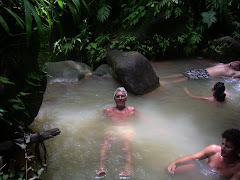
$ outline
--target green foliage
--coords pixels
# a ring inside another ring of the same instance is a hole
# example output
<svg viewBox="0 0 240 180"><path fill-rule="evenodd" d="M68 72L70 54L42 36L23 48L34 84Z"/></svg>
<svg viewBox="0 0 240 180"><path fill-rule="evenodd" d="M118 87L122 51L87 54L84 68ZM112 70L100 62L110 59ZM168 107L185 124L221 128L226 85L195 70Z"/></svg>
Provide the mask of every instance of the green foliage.
<svg viewBox="0 0 240 180"><path fill-rule="evenodd" d="M208 41L208 42L210 49L211 49L215 52L219 54L221 54L220 47L221 46L217 45L217 40L212 40L214 41Z"/></svg>
<svg viewBox="0 0 240 180"><path fill-rule="evenodd" d="M153 37L154 40L156 40L157 44L162 50L162 54L163 56L166 50L168 46L169 47L170 44L169 39L170 38L165 38L158 34L155 34Z"/></svg>
<svg viewBox="0 0 240 180"><path fill-rule="evenodd" d="M126 23L128 24L123 27L133 26L137 24L141 18L145 16L147 11L146 10L145 6L134 5L133 7L128 7L126 6L128 5L124 4L123 3L122 8L124 8L124 13L126 14L130 14L121 22Z"/></svg>
<svg viewBox="0 0 240 180"><path fill-rule="evenodd" d="M165 18L165 19L169 19L171 16L174 10L175 18L176 18L180 16L183 12L182 11L179 7L175 7L178 5L183 3L182 2L177 0L167 0L157 1L151 0L146 6L153 8L154 8L154 16L155 16L160 13L164 14Z"/></svg>
<svg viewBox="0 0 240 180"><path fill-rule="evenodd" d="M76 24L81 24L80 20L83 9L82 7L86 8L87 13L91 13L87 4L84 0L78 1L80 0L58 0L56 5L55 1L49 0L35 0L31 1L27 0L22 0L14 2L10 1L10 7L4 7L4 4L0 4L0 8L4 8L5 12L3 12L4 14L8 13L14 18L20 27L25 29L27 42L29 42L31 37L32 31L38 30L39 38L42 46L44 46L45 41L44 34L52 31L52 25L57 24L62 32L61 21L61 16L65 13L69 11L72 15L73 19ZM7 33L11 31L8 24L1 14L2 12L0 10L0 23ZM18 7L16 8L19 9L18 14L14 12L14 7Z"/></svg>
<svg viewBox="0 0 240 180"><path fill-rule="evenodd" d="M105 4L101 6L97 13L97 19L102 23L109 17L110 13L111 6Z"/></svg>
<svg viewBox="0 0 240 180"><path fill-rule="evenodd" d="M238 39L240 39L240 22L236 21L233 21L232 23L234 27L234 30L232 34L233 36L233 38Z"/></svg>
<svg viewBox="0 0 240 180"><path fill-rule="evenodd" d="M60 53L64 53L65 55L72 51L74 49L78 50L76 51L81 51L88 43L91 36L91 32L88 31L89 26L88 28L87 24L83 24L81 27L81 31L77 36L70 38L68 38L64 37L55 42L53 47L54 47L53 53L54 52L57 56Z"/></svg>
<svg viewBox="0 0 240 180"><path fill-rule="evenodd" d="M4 77L0 76L0 82L7 84L14 84L12 81L11 83L7 77Z"/></svg>
<svg viewBox="0 0 240 180"><path fill-rule="evenodd" d="M178 6L174 11L175 15L175 18L180 17L183 12Z"/></svg>
<svg viewBox="0 0 240 180"><path fill-rule="evenodd" d="M6 32L9 33L9 28L6 22L2 17L0 14L0 23Z"/></svg>
<svg viewBox="0 0 240 180"><path fill-rule="evenodd" d="M42 74L34 72L32 72L27 75L25 79L26 82L22 91L18 92L16 96L13 98L9 98L8 100L8 104L3 107L0 107L0 121L7 123L8 126L13 127L19 121L19 117L18 116L23 113L26 117L30 117L29 112L29 108L25 100L34 93L35 94L41 94L44 92L38 92L34 89L37 89L35 88L41 86L41 82L42 82L46 75L47 74L42 73ZM9 81L8 78L4 77L0 77L0 81L3 83L7 84L11 84L15 85L15 83Z"/></svg>
<svg viewBox="0 0 240 180"><path fill-rule="evenodd" d="M202 17L202 22L207 24L208 26L209 29L210 27L214 22L215 24L217 20L215 16L216 14L217 13L212 10L208 11L210 12L205 12L201 13Z"/></svg>
<svg viewBox="0 0 240 180"><path fill-rule="evenodd" d="M135 36L121 36L119 40L117 39L111 42L110 49L117 49L123 51L137 51L143 54L144 55L149 54L147 55L152 55L154 54L153 49L152 45L151 47L151 42L148 40L141 43L138 41L137 40Z"/></svg>
<svg viewBox="0 0 240 180"><path fill-rule="evenodd" d="M207 7L208 9L212 9L217 11L221 14L225 15L227 13L227 9L229 4L229 1L227 0L207 0L206 3L207 3Z"/></svg>
<svg viewBox="0 0 240 180"><path fill-rule="evenodd" d="M176 40L173 40L173 42L175 42L179 45L175 45L179 47L177 48L183 49L184 52L187 56L192 55L194 54L196 49L198 48L198 44L200 43L202 39L202 35L195 30L192 23L192 21L191 19L188 23L187 21L187 32L182 34L178 36Z"/></svg>
<svg viewBox="0 0 240 180"><path fill-rule="evenodd" d="M86 47L86 49L90 57L89 60L90 66L93 67L94 65L94 61L99 62L104 58L106 57L106 52L107 52L105 47L109 42L109 34L103 35L105 34L100 34L93 42L89 43Z"/></svg>

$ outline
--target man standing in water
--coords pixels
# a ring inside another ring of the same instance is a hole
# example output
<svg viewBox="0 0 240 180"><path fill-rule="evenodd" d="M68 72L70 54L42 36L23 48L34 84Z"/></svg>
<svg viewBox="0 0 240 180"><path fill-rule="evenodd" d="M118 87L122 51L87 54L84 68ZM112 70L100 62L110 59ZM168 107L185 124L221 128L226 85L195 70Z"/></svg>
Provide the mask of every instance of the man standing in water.
<svg viewBox="0 0 240 180"><path fill-rule="evenodd" d="M238 154L240 153L240 131L237 129L230 129L223 132L222 137L222 144L221 146L217 145L211 145L207 147L202 151L193 155L186 156L179 159L173 162L169 165L167 169L170 174L179 174L183 172L188 172L197 168L196 164L199 164L199 162L195 160L200 160L207 159L208 161L207 162L211 169L212 168L211 172L217 172L221 177L232 180L240 180L240 158ZM201 168L201 164L200 167L198 168Z"/></svg>
<svg viewBox="0 0 240 180"><path fill-rule="evenodd" d="M118 175L122 177L127 177L131 175L132 171L132 163L131 150L130 143L135 133L134 132L130 125L134 115L140 116L140 113L133 107L125 106L125 103L127 99L127 93L124 87L118 87L114 93L114 98L116 105L116 107L111 107L104 110L104 116L106 116L110 121L111 125L112 125L110 129L106 131L104 138L104 143L101 150L100 155L100 162L99 167L96 173L98 175L105 175L106 173L105 167L106 153L107 149L111 146L112 141L119 137L122 139L125 150L126 157L126 161L124 170Z"/></svg>

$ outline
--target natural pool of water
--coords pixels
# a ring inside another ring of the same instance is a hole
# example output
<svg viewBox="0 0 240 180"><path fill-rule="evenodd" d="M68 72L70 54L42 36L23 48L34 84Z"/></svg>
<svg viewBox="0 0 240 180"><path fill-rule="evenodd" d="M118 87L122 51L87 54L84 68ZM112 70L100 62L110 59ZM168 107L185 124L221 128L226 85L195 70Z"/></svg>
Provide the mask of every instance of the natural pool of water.
<svg viewBox="0 0 240 180"><path fill-rule="evenodd" d="M132 142L132 151L134 174L130 179L159 180L168 180L172 177L165 172L165 167L172 161L183 156L196 153L211 144L221 144L221 133L228 128L235 128L240 127L240 113L239 109L240 103L239 99L240 79L226 78L220 78L208 80L190 80L183 82L163 85L149 94L142 96L136 96L129 93L126 105L133 106L147 117L153 121L156 127L168 133L158 133L145 121L137 120L134 124L136 135ZM43 103L35 120L31 127L36 131L42 131L58 127L61 131L61 134L52 139L46 141L48 153L48 168L47 173L43 172L42 179L47 180L85 180L98 178L95 174L99 161L99 155L103 140L105 122L101 122L100 118L104 109L115 105L113 98L113 93L116 88L120 86L114 79L108 78L87 77L76 83L59 83L48 85L44 95ZM160 78L164 76L175 74L187 70L195 68L205 68L217 64L217 62L204 59L177 59L175 60L165 60L151 63L156 73ZM103 179L110 180L119 179L118 174L124 169L125 158L122 143L117 140L109 150L106 163L107 174ZM212 96L211 86L218 81L223 81L230 96L224 103L214 103L203 100L191 99L182 89L186 86L193 95Z"/></svg>

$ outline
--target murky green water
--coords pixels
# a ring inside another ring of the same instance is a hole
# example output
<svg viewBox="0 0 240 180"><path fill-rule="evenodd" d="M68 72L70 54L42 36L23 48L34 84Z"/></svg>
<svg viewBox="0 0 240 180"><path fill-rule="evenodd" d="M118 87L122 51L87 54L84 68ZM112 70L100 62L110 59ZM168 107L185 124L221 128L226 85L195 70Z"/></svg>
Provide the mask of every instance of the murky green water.
<svg viewBox="0 0 240 180"><path fill-rule="evenodd" d="M221 133L228 128L236 127L240 127L240 113L239 109L240 103L239 99L240 79L224 78L218 78L210 80L190 80L185 82L163 85L153 92L143 96L135 96L129 93L127 103L128 106L133 106L142 113L153 121L156 128L159 128L164 133L157 133L149 124L144 121L136 121L134 124L136 135L132 142L132 151L134 174L130 179L159 180L167 180L172 178L163 170L170 162L185 155L196 153L211 144L221 144ZM61 134L52 139L46 141L48 153L48 171L41 176L45 180L80 180L97 179L95 173L98 166L100 149L103 143L104 123L100 119L101 114L104 109L115 105L113 98L113 93L116 88L120 86L117 82L110 78L87 77L77 83L65 83L48 85L44 97L43 103L38 115L33 123L32 128L37 131L42 131L58 127L61 130ZM207 60L189 59L187 60L153 62L152 65L158 76L161 77L177 73L194 68L205 68L213 65L217 63ZM103 179L110 180L119 179L118 174L123 170L125 159L123 148L121 141L116 140L112 145L108 153L106 164L107 174ZM184 92L183 88L187 87L192 94L197 95L212 96L211 86L218 81L223 81L230 96L224 103L214 103L201 100L192 99Z"/></svg>

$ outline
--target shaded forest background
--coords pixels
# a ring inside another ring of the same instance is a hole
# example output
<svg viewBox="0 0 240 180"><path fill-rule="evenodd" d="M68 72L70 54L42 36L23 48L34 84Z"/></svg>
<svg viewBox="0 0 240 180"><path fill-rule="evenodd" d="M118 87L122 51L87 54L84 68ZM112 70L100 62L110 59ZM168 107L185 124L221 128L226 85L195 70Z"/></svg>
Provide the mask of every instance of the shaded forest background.
<svg viewBox="0 0 240 180"><path fill-rule="evenodd" d="M38 111L42 101L42 97L46 86L46 78L47 74L44 67L44 63L66 60L72 60L88 64L91 68L95 69L100 65L106 63L106 54L109 50L116 49L124 51L138 51L150 59L158 59L170 57L181 57L203 55L206 48L217 53L221 56L220 48L216 42L220 37L230 36L236 40L240 40L240 0L216 0L163 0L159 1L147 0L76 0L0 0L0 96L1 100L0 107L0 142L26 136L30 131L27 127L31 124ZM13 153L0 152L3 157L0 164L0 177L4 179L21 177L25 179L27 174L37 180L42 172L42 166L31 171L26 171L26 166L22 165L16 170L9 170L11 166L10 159L17 159L12 154L16 154L14 150Z"/></svg>

